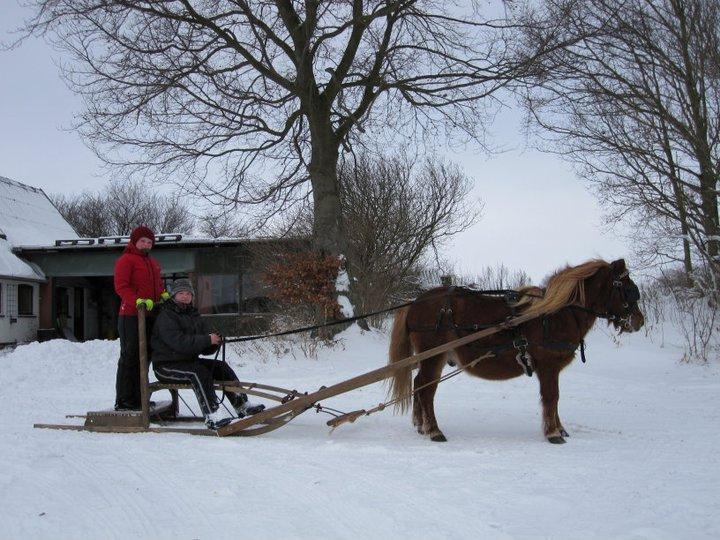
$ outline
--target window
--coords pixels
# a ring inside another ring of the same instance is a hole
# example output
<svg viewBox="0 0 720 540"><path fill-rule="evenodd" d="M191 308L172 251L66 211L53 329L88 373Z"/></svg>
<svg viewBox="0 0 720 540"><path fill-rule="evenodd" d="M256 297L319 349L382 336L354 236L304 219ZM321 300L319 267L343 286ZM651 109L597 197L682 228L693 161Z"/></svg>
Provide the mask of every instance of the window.
<svg viewBox="0 0 720 540"><path fill-rule="evenodd" d="M238 299L239 291L239 276L232 274L208 274L198 276L197 285L197 308L201 314L239 313L239 303Z"/></svg>
<svg viewBox="0 0 720 540"><path fill-rule="evenodd" d="M11 323L13 318L17 317L17 285L11 284L7 284L5 288L6 303L7 309L7 314L11 319Z"/></svg>
<svg viewBox="0 0 720 540"><path fill-rule="evenodd" d="M17 300L18 310L17 312L19 316L30 316L34 315L34 287L31 285L17 285Z"/></svg>
<svg viewBox="0 0 720 540"><path fill-rule="evenodd" d="M259 273L250 272L242 275L242 313L265 313L270 311L271 307L271 302L269 296L269 287L263 284Z"/></svg>

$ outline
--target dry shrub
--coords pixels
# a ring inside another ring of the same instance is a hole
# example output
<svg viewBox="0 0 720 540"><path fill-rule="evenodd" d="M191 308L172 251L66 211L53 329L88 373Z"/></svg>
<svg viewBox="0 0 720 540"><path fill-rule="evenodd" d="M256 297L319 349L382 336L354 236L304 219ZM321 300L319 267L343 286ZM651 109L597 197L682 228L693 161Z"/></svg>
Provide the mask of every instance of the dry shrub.
<svg viewBox="0 0 720 540"><path fill-rule="evenodd" d="M314 322L319 323L340 318L340 308L336 297L335 284L340 268L340 261L336 256L322 254L316 251L291 252L280 255L275 262L271 263L262 274L262 280L269 286L271 298L276 301L284 314L298 323Z"/></svg>
<svg viewBox="0 0 720 540"><path fill-rule="evenodd" d="M646 333L659 333L664 342L665 323L668 323L678 331L683 340L684 352L682 361L706 363L717 357L720 350L720 312L717 299L717 290L711 273L698 271L689 276L681 269L671 269L663 272L660 277L641 287L641 307L646 319Z"/></svg>

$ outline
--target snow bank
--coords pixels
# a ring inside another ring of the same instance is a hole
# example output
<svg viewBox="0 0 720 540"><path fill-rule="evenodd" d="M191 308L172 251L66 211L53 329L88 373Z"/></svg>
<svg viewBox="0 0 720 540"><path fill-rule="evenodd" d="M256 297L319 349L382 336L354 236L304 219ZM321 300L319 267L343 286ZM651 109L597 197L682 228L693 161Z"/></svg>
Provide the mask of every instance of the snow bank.
<svg viewBox="0 0 720 540"><path fill-rule="evenodd" d="M537 382L526 377L499 384L460 376L440 386L436 402L439 422L450 442L435 444L413 432L409 417L380 413L329 433L324 416L309 411L281 430L256 438L217 439L180 435L79 433L31 429L33 422L67 422L63 415L112 406L117 342L97 341L81 344L58 341L23 346L0 356L2 368L0 436L3 537L12 538L320 538L716 538L720 533L720 465L718 455L720 408L720 369L678 363L683 350L668 344L661 348L641 334L624 337L618 344L600 327L588 339L588 364L573 363L562 376L560 414L572 437L565 446L549 445L541 434ZM387 336L352 327L342 334L343 342L334 348L319 350L317 360L305 359L289 348L272 357L269 344L232 355L229 360L242 377L302 390L314 390L385 364ZM386 397L380 383L324 403L347 411L374 406Z"/></svg>

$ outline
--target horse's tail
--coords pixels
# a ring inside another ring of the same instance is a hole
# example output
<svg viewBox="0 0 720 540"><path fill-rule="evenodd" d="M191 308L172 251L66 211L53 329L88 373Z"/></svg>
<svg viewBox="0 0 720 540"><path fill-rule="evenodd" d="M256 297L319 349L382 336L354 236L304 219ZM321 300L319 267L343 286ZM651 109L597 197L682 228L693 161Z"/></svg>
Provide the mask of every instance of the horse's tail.
<svg viewBox="0 0 720 540"><path fill-rule="evenodd" d="M401 308L396 314L392 329L391 336L388 366L411 355L411 345L409 333L406 322L410 307ZM391 386L390 391L392 398L398 400L394 407L402 413L409 409L411 403L412 377L412 366L406 366L395 371L391 381Z"/></svg>

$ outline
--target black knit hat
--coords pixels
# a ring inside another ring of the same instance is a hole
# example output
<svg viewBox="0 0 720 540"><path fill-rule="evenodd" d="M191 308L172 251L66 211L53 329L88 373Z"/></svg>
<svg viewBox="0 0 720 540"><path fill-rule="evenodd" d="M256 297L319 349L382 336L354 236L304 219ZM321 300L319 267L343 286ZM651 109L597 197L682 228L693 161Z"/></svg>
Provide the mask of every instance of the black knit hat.
<svg viewBox="0 0 720 540"><path fill-rule="evenodd" d="M170 291L173 297L178 293L183 291L190 292L195 297L195 291L193 286L190 280L186 278L176 279L178 280L173 281L170 287Z"/></svg>

